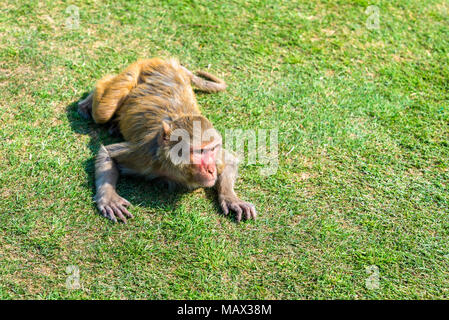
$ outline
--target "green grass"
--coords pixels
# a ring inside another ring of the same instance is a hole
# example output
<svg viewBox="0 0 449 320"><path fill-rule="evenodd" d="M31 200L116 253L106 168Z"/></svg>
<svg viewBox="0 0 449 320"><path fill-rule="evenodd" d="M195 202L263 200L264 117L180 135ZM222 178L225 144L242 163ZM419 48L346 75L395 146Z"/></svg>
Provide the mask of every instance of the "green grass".
<svg viewBox="0 0 449 320"><path fill-rule="evenodd" d="M445 1L224 1L74 1L8 1L0 5L0 298L151 299L421 299L449 298L449 67L449 3ZM83 120L76 114L76 104L102 75L118 72L136 59L154 56L175 56L192 69L206 69L225 78L230 87L226 92L213 95L198 94L198 101L218 129L279 129L279 170L272 176L260 176L259 165L241 165L237 189L240 196L258 206L259 220L239 224L221 215L211 191L167 195L166 187L139 179L121 178L117 191L131 202L135 217L128 225L112 224L97 214L94 204L93 161L100 144L114 141L104 128ZM66 269L70 264L79 267L81 290L66 289ZM70 3L79 6L80 28L69 31L64 25ZM366 29L367 6L376 4L380 10L380 29ZM365 284L368 266L379 267L380 289L368 289Z"/></svg>

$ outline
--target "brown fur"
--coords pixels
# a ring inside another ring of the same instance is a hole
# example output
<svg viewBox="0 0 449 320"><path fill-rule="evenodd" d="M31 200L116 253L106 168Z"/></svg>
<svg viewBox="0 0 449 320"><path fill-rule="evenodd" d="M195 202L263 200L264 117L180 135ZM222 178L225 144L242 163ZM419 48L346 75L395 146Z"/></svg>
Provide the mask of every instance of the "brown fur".
<svg viewBox="0 0 449 320"><path fill-rule="evenodd" d="M125 222L131 215L125 207L130 204L116 193L115 186L119 172L143 175L149 177L161 177L192 189L202 186L196 179L197 170L195 166L190 164L173 164L168 157L168 152L174 143L166 140L173 130L180 128L187 130L192 136L194 120L200 121L202 130L213 129L212 125L200 112L191 84L206 92L215 92L224 90L226 86L224 81L205 72L198 72L198 74L210 80L203 79L193 74L174 59L165 60L155 58L134 62L117 76L106 76L98 81L92 94L79 103L79 112L86 117L91 116L96 123L116 123L126 142L111 145L101 148L96 163L97 206L104 215L112 220L118 218ZM224 161L225 150L221 150L216 161L217 175L216 185L219 195L219 200L224 212L235 211L239 221L243 212L248 219L256 215L254 206L238 199L234 192L233 187L237 171L237 166L235 161L227 165Z"/></svg>

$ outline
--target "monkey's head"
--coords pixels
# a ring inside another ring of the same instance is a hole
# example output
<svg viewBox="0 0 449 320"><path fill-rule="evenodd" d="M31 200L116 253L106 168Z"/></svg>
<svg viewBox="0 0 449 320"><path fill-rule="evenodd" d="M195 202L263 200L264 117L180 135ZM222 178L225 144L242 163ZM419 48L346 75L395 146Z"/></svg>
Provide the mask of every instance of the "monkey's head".
<svg viewBox="0 0 449 320"><path fill-rule="evenodd" d="M217 158L221 152L222 139L218 132L215 130L209 120L200 115L181 116L174 120L169 119L162 122L162 130L160 136L161 156L167 160L165 162L170 164L169 172L170 178L190 188L205 187L211 187L215 185L217 178Z"/></svg>

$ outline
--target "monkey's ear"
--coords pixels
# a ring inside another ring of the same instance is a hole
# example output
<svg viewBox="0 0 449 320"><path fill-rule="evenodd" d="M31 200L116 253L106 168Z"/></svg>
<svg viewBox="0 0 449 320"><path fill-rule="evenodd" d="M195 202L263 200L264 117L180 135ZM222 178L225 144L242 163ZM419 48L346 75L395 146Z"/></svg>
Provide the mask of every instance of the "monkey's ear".
<svg viewBox="0 0 449 320"><path fill-rule="evenodd" d="M165 120L163 120L162 123L162 131L161 135L163 143L164 142L168 142L170 138L171 127L170 123Z"/></svg>
<svg viewBox="0 0 449 320"><path fill-rule="evenodd" d="M164 120L163 122L162 120L162 125L163 131L164 133L169 134L171 129L171 127L169 123Z"/></svg>

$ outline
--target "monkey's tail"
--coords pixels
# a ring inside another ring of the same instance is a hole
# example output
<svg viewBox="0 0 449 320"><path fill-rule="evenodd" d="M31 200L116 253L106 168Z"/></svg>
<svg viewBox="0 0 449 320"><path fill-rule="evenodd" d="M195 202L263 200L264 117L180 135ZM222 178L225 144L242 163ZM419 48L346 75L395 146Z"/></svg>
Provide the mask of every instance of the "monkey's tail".
<svg viewBox="0 0 449 320"><path fill-rule="evenodd" d="M224 80L221 79L207 72L203 71L196 71L196 75L190 72L191 76L192 82L199 90L211 93L216 92L224 91L227 87L227 85Z"/></svg>
<svg viewBox="0 0 449 320"><path fill-rule="evenodd" d="M191 79L192 82L199 90L211 93L215 92L224 91L227 87L225 81L207 72L203 71L196 71L197 76L189 70L183 66L181 67L187 74Z"/></svg>

